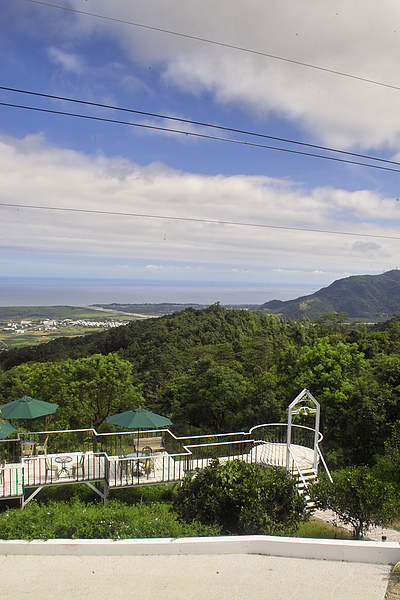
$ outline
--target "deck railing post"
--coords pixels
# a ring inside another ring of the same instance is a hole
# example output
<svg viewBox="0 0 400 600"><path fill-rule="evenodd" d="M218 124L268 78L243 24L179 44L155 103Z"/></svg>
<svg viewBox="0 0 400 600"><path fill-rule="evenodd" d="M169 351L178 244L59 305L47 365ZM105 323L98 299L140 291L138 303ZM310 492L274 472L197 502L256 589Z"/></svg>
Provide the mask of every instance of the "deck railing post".
<svg viewBox="0 0 400 600"><path fill-rule="evenodd" d="M287 431L287 437L286 446L287 444L286 453L286 469L289 473L290 471L290 467L291 445L291 437L292 415L292 408L290 405L289 410L288 416Z"/></svg>
<svg viewBox="0 0 400 600"><path fill-rule="evenodd" d="M320 404L313 398L314 401L316 405L317 409L315 421L314 445L314 461L313 468L315 473L317 472L319 456L318 451L319 437L320 415ZM310 395L312 398L311 394Z"/></svg>

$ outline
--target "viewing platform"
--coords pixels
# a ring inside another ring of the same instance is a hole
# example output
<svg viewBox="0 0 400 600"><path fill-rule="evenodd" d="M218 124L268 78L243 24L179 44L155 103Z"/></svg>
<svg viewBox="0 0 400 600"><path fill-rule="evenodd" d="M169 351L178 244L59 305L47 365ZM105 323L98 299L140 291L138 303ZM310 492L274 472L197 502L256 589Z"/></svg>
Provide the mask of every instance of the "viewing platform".
<svg viewBox="0 0 400 600"><path fill-rule="evenodd" d="M300 487L306 487L309 480L315 479L321 466L329 473L321 452L322 436L318 429L319 417L319 406L306 389L289 406L289 418L287 423L272 423L255 426L247 432L239 432L200 436L177 437L168 429L99 433L92 429L32 432L21 433L14 439L0 440L0 500L19 499L23 508L43 487L84 483L96 492L105 503L110 489L115 489L148 485L178 483L187 475L194 475L198 469L203 469L216 459L222 462L238 459L268 467L283 467L297 480ZM316 427L311 427L292 423L293 415L315 415Z"/></svg>

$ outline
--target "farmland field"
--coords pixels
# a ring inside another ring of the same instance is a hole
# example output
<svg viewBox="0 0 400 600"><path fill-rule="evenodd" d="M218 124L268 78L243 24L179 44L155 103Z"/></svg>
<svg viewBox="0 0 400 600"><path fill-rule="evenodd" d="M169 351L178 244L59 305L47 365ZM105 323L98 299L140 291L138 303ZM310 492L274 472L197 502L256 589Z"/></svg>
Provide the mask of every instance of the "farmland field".
<svg viewBox="0 0 400 600"><path fill-rule="evenodd" d="M57 337L70 337L84 335L116 326L125 324L132 320L138 320L140 316L121 313L115 310L104 310L83 306L14 306L10 307L0 307L0 347L7 348L37 344L49 341Z"/></svg>

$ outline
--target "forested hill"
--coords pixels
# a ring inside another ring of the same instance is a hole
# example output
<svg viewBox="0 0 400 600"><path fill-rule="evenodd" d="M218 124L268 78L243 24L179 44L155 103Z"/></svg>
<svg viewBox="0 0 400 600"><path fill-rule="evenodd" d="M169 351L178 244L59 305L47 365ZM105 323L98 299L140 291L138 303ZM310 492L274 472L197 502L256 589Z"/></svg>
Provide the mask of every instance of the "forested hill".
<svg viewBox="0 0 400 600"><path fill-rule="evenodd" d="M400 430L400 316L373 328L359 323L351 326L339 322L284 320L257 312L223 308L217 303L203 310L187 310L162 317L132 322L120 327L82 337L57 339L41 345L1 352L0 405L26 395L57 403L59 407L52 420L52 428L59 429L95 427L107 431L106 416L141 405L170 418L177 434L207 434L248 430L256 424L286 422L288 405L303 388L308 388L321 404L321 422L325 451L331 465L372 463L378 453L384 454L397 422Z"/></svg>
<svg viewBox="0 0 400 600"><path fill-rule="evenodd" d="M146 407L160 413L174 416L173 423L183 432L195 431L203 433L239 429L270 418L274 421L280 418L281 403L285 408L293 391L288 389L278 402L272 401L271 410L266 410L267 385L275 385L275 378L264 374L291 346L290 340L302 339L303 333L300 325L294 322L286 323L274 316L242 310L227 309L215 304L203 310L188 309L163 317L131 322L126 325L82 337L57 339L42 345L12 349L0 355L1 365L5 371L0 380L0 401L6 402L11 391L19 397L24 394L45 397L62 404L64 400L55 392L50 396L48 381L57 376L61 382L72 370L82 382L88 364L100 365L100 356L129 362L132 382L143 395ZM183 384L189 395L186 405L194 404L192 417L188 420L180 415L180 408L174 412L170 403L175 382L186 373L191 383ZM111 372L100 386L99 394L106 401L107 378L113 379ZM96 379L101 366L94 366L89 377ZM244 403L244 414L236 409L239 397ZM207 417L203 416L199 395L204 400ZM37 378L36 388L32 386L32 376ZM222 408L215 409L215 397ZM195 393L196 386L201 388Z"/></svg>
<svg viewBox="0 0 400 600"><path fill-rule="evenodd" d="M218 303L201 310L188 309L158 318L152 318L141 321L132 321L126 325L82 337L58 338L50 342L35 346L27 346L4 351L0 356L0 365L6 370L14 366L28 362L60 361L68 358L72 359L89 356L97 353L105 354L117 351L122 358L135 362L153 361L165 366L166 361L180 363L178 355L192 351L193 356L202 352L198 348L206 347L210 353L216 353L221 344L231 344L237 349L241 346L256 346L258 337L265 340L276 335L285 326L277 317L241 310L232 310L224 309Z"/></svg>
<svg viewBox="0 0 400 600"><path fill-rule="evenodd" d="M369 275L353 276L335 281L329 286L318 291L314 294L287 301L272 300L259 307L260 311L276 314L283 318L296 319L303 317L314 319L318 318L325 313L346 313L349 318L364 319L390 318L395 315L400 313L400 270L394 270L375 276Z"/></svg>

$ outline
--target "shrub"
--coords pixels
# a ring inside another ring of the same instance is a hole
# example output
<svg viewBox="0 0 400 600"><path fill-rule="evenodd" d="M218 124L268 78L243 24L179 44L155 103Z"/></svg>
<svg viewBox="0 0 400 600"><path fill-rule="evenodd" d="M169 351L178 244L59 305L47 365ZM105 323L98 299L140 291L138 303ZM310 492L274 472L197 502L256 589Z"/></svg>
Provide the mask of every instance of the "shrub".
<svg viewBox="0 0 400 600"><path fill-rule="evenodd" d="M368 466L352 467L338 470L332 474L333 482L324 476L309 488L310 497L318 508L333 510L343 522L352 526L353 537L357 539L364 535L371 525L385 525L389 524L394 513L395 507L395 496L392 486L374 477L372 470Z"/></svg>
<svg viewBox="0 0 400 600"><path fill-rule="evenodd" d="M293 531L305 517L305 501L298 493L295 483L283 469L273 468L264 468L257 464L249 464L239 460L233 460L221 465L217 459L208 467L196 473L194 477L186 477L174 501L174 507L184 520L191 522L196 519L206 525L219 525L225 534L267 534Z"/></svg>
<svg viewBox="0 0 400 600"><path fill-rule="evenodd" d="M164 537L171 538L199 536L211 536L220 534L220 528L211 526L205 526L195 521L191 524L181 523L178 518L177 514L172 511L170 505L159 503L141 504L130 506L115 500L110 501L106 507L100 504L87 504L77 499L67 502L50 502L46 504L40 504L35 501L30 502L23 511L19 508L10 509L0 514L0 539L21 539L25 540L58 538L63 539L81 538L88 539L160 538Z"/></svg>

